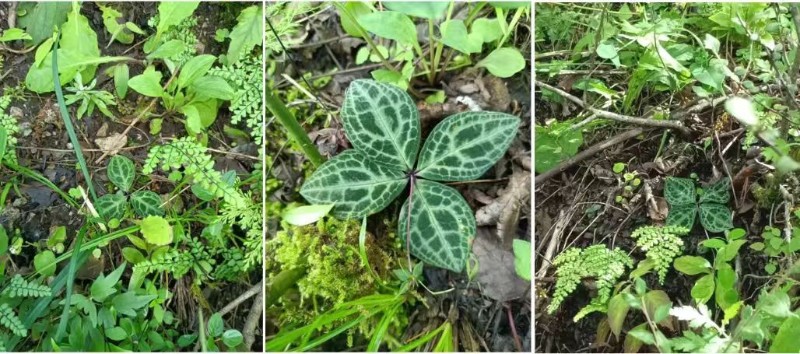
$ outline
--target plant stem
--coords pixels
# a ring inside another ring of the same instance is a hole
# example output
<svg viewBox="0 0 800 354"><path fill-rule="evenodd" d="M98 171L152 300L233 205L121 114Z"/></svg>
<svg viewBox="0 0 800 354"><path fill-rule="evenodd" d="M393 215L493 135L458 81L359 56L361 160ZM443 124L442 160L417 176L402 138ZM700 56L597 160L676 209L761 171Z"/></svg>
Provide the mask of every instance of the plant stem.
<svg viewBox="0 0 800 354"><path fill-rule="evenodd" d="M84 157L81 150L81 146L76 134L70 117L66 107L60 81L58 69L58 47L60 35L60 31L57 31L53 45L52 56L52 72L55 92L61 115L68 133L71 142L75 151L80 167L88 186L88 189L93 199L96 200L97 196L94 189L92 179L90 174Z"/></svg>
<svg viewBox="0 0 800 354"><path fill-rule="evenodd" d="M364 28L360 26L355 18L349 10L341 3L337 3L339 2L333 4L340 10L341 14L354 24L358 31L360 36L365 39L372 51L376 53L383 64L388 70L393 70L393 67L389 63L387 59L378 51L377 47L374 43L369 35Z"/></svg>
<svg viewBox="0 0 800 354"><path fill-rule="evenodd" d="M407 256L408 261L409 273L413 275L413 268L410 255L410 224L414 190L416 176L414 171L409 175L410 179L410 187L409 194L407 215L406 226L406 231L405 236Z"/></svg>
<svg viewBox="0 0 800 354"><path fill-rule="evenodd" d="M288 136L298 144L306 156L312 163L316 167L318 167L326 160L319 152L305 131L300 125L292 114L280 100L273 96L269 88L265 88L265 102L266 106L276 117L286 130Z"/></svg>
<svg viewBox="0 0 800 354"><path fill-rule="evenodd" d="M516 26L520 19L523 12L526 8L518 8L515 13L510 23L509 23L504 35L498 44L497 48L501 48L505 43Z"/></svg>

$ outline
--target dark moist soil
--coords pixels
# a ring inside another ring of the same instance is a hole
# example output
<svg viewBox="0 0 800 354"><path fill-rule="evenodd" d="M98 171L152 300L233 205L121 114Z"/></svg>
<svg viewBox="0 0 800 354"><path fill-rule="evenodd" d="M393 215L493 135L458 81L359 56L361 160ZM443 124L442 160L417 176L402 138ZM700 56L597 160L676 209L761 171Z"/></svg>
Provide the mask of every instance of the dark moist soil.
<svg viewBox="0 0 800 354"><path fill-rule="evenodd" d="M664 178L668 176L686 177L695 172L703 184L713 182L725 175L723 162L734 176L747 165L748 160L738 141L725 154L726 161L721 161L716 148L702 149L703 139L713 133L707 128L699 134L688 138L670 134L663 147L661 158L666 164L684 161L675 168L666 172L659 171L654 162L662 140L663 130L647 130L640 136L605 150L542 183L535 184L535 270L541 269L545 263L544 256L559 221L567 226L562 231L554 257L569 247L586 247L596 244L604 244L628 251L634 249L636 243L630 236L631 232L642 225L660 224L649 217L643 189L638 188L627 207L615 202L615 196L622 193L623 186L618 183L612 168L616 162L627 163L627 171L636 171L643 182L649 184L656 199L663 196ZM622 343L623 335L618 342L613 335L607 338L596 338L598 326L604 318L604 314L594 313L576 323L571 319L579 309L588 304L593 294L589 289L591 282L585 282L551 315L544 310L550 302L555 282L554 268L550 267L545 277L537 277L536 309L543 309L536 313L536 352L619 352L623 350ZM752 299L765 283L763 279L740 276L744 274L764 274L765 257L751 252L746 245L741 248L739 263L734 265L739 275L741 299ZM684 276L671 268L663 285L658 284L656 275L648 274L645 278L649 288L664 290L675 304L689 304L691 289L697 277ZM744 228L752 242L760 238L761 232L767 224L767 216L755 219L754 208L735 215L733 221L735 227ZM634 127L612 124L584 135L584 149ZM713 259L698 249L698 243L708 238L698 222L689 235L683 237L685 255L697 255ZM538 89L535 93L536 115L540 125L550 118L561 118L561 108L541 100ZM705 110L694 117L705 127L714 127L724 114L722 108ZM636 317L629 315L624 331L646 320L637 313ZM720 134L733 129L732 123L722 121L718 130ZM676 331L664 330L668 337L680 335L678 323L672 324ZM646 256L637 250L631 256L638 261ZM729 137L721 139L723 148L730 141ZM750 182L761 179L761 175L754 175ZM641 351L656 350L645 346ZM662 98L651 97L656 103ZM606 214L596 218L604 209Z"/></svg>
<svg viewBox="0 0 800 354"><path fill-rule="evenodd" d="M421 303L408 311L409 321L403 340L407 342L419 334L437 327L449 318L460 336L456 351L517 351L514 342L514 331L525 352L531 350L531 306L528 294L516 300L500 302L487 297L474 279L471 283L464 275L432 267L425 267L423 283L433 292L454 288L455 291L433 296L423 289L419 292L426 299L427 307ZM298 36L304 40L284 54L269 59L277 62L275 91L293 87L279 76L285 74L302 83L299 78L304 74L319 75L330 72L335 68L348 72L333 75L331 82L322 88L310 91L318 97L333 118L328 127L317 124L305 127L321 152L329 158L350 147L337 113L344 98L344 91L354 79L371 79L370 70L353 70L370 64L355 65L355 56L360 47L366 45L364 41L348 37L322 45L312 44L344 35L334 10L329 9L305 22ZM522 117L520 131L511 148L517 147L518 155L530 156L531 116L530 76L527 70L509 79L498 79L481 70L464 69L442 75L435 85L429 85L426 80L417 80L411 83L409 92L420 110L423 139L438 122L450 115L468 110L467 106L455 102L456 96L470 96L486 110L502 111ZM267 198L285 203L304 201L296 192L304 181L304 158L299 152L289 151L279 144L268 147L267 156L275 156L275 165L267 167L271 177L283 180L283 186ZM507 185L513 164L518 169L520 161L510 152L482 178L490 182L453 185L463 195L474 211L485 204L474 197L479 194L494 196ZM398 200L380 213L370 217L368 230L379 238L393 231L385 228L380 220L395 220L404 197L409 194L406 189ZM531 234L530 199L526 199L516 226L516 238L529 240ZM515 44L527 58L530 51L528 28L520 28ZM348 348L344 337L327 343L320 349L330 351L361 350L366 348ZM432 91L443 89L447 97L446 104L426 104L423 99ZM476 83L485 88L481 93L465 94L466 87ZM268 315L267 335L278 333L279 329L270 324ZM277 220L268 218L267 230L276 230L270 226L279 227ZM267 130L282 130L277 122L268 122ZM319 102L305 103L321 110ZM494 236L495 227L485 227ZM407 256L403 253L396 255L404 261ZM509 316L514 325L513 331L509 324ZM296 117L302 122L306 117Z"/></svg>
<svg viewBox="0 0 800 354"><path fill-rule="evenodd" d="M54 92L40 95L26 90L24 101L13 100L8 112L18 117L21 128L17 149L18 163L42 174L64 191L86 183L80 171L59 111ZM33 242L48 238L52 228L63 225L68 228L66 246L72 243L77 231L86 219L47 187L35 181L24 180L20 185L21 196L12 188L3 212L0 216L0 222L8 230L20 229L26 241ZM106 194L109 183L105 170L109 158L96 162L102 153L94 142L100 130L105 130L104 137L123 132L139 111L149 104L150 99L130 90L124 100L117 99L117 107L109 107L118 120L111 120L95 109L94 114L75 120L77 105L67 106L70 114L98 195ZM214 40L215 30L233 27L236 23L236 16L242 9L257 3L218 3L202 2L194 12L197 22L194 32L198 39L197 54L209 53L217 55L226 53L228 42L220 43ZM179 114L163 115L162 131L156 136L149 134L149 119L144 119L128 132L128 146L120 153L134 160L138 170L144 162L151 147L187 135ZM106 48L111 35L105 30L99 7L91 3L84 3L80 13L87 17L97 35L98 45L103 56L127 56L142 60L146 55L142 50L144 36L136 35L133 44L123 44L116 41ZM223 127L230 124L230 112L224 107L219 110L215 124L209 128L209 148L231 151L257 156L257 146L247 141L234 141L223 133ZM25 54L17 54L5 51L0 52L5 58L5 70L12 69L0 84L0 89L24 85L25 77L34 59L35 50ZM157 13L157 3L118 2L110 5L122 13L128 21L133 22L146 31L150 31L147 21ZM170 290L175 293L176 313L178 317L186 320L187 328L196 328L195 300L189 292L189 283L178 281ZM210 286L203 292L213 308L221 308L247 289L246 284L222 287ZM215 154L215 169L235 170L241 175L253 170L254 160L233 158L227 155ZM103 268L123 261L121 253L104 253L111 260L98 266L86 266L77 274L78 282L82 279L93 280ZM105 74L108 64L98 66L96 88L115 93L113 79ZM159 193L169 193L175 186L156 177L147 187ZM130 77L140 74L145 68L142 62L130 61ZM233 328L240 328L247 313L234 313ZM8 183L15 175L7 170L0 177L0 183ZM31 264L35 253L28 247L23 264ZM259 336L255 340L252 350L260 352L263 339ZM195 202L191 194L183 193L184 205L190 205ZM159 101L152 113L160 115L165 112ZM128 241L117 241L110 249L121 249ZM0 10L8 14L10 3L0 3ZM0 19L0 28L7 28L6 19ZM255 283L262 276L254 274ZM121 108L132 113L123 115ZM157 67L165 73L167 68Z"/></svg>

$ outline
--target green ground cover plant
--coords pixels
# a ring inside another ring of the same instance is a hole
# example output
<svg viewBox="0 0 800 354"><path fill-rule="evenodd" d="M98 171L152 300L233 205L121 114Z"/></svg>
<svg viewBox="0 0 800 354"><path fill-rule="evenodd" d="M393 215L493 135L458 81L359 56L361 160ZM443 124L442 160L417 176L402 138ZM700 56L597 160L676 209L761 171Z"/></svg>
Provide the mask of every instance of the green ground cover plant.
<svg viewBox="0 0 800 354"><path fill-rule="evenodd" d="M261 83L261 64L254 68L262 50L261 4L180 2L132 3L32 2L0 5L4 13L14 13L19 28L4 30L0 58L22 64L0 74L0 162L0 340L1 351L260 351L263 244L260 162L263 114L261 107L234 108L234 94L251 91ZM229 33L215 39L205 33L204 27ZM238 102L257 100L251 92Z"/></svg>

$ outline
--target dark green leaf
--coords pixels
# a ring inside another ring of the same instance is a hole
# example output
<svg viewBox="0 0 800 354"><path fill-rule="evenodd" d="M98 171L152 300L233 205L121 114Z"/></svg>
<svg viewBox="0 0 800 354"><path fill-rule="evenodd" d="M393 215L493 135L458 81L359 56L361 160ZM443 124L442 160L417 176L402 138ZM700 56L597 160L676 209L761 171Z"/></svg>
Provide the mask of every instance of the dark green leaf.
<svg viewBox="0 0 800 354"><path fill-rule="evenodd" d="M124 216L125 210L127 204L124 196L116 194L106 194L97 200L94 205L99 215L107 221L113 219L120 219Z"/></svg>
<svg viewBox="0 0 800 354"><path fill-rule="evenodd" d="M102 303L109 296L117 292L116 287L126 266L126 262L120 266L107 276L106 276L101 273L93 282L90 289L90 293L93 299Z"/></svg>
<svg viewBox="0 0 800 354"><path fill-rule="evenodd" d="M693 180L685 178L667 177L665 182L664 195L671 207L678 206L694 205L696 201L696 192L694 182Z"/></svg>
<svg viewBox="0 0 800 354"><path fill-rule="evenodd" d="M116 155L111 158L107 168L107 175L110 181L123 191L128 192L132 186L135 176L135 167L133 162L125 156L120 155Z"/></svg>
<svg viewBox="0 0 800 354"><path fill-rule="evenodd" d="M400 213L398 227L398 234L405 241L407 225L410 231L410 239L411 253L426 263L435 266L459 272L464 268L469 252L469 245L476 232L475 220L471 209L459 192L452 188L433 181L423 180L417 180L413 193L410 197L413 202L405 201ZM411 209L409 218L409 204Z"/></svg>
<svg viewBox="0 0 800 354"><path fill-rule="evenodd" d="M178 86L181 88L187 87L193 83L197 79L205 75L215 62L216 56L205 54L194 57L185 63L180 72L178 78Z"/></svg>
<svg viewBox="0 0 800 354"><path fill-rule="evenodd" d="M629 305L622 294L617 294L609 300L607 313L609 326L612 332L618 338L621 332L624 321L629 309Z"/></svg>
<svg viewBox="0 0 800 354"><path fill-rule="evenodd" d="M697 212L697 208L695 204L689 204L685 205L675 205L671 206L666 222L667 225L685 227L683 228L691 229L694 225Z"/></svg>
<svg viewBox="0 0 800 354"><path fill-rule="evenodd" d="M688 275L695 275L703 273L708 273L711 269L711 265L709 261L702 257L694 256L683 256L678 258L674 262L674 268L678 271Z"/></svg>
<svg viewBox="0 0 800 354"><path fill-rule="evenodd" d="M347 136L354 148L378 163L390 166L399 171L409 171L414 168L421 138L419 116L416 106L406 92L394 86L369 80L356 80L351 83L346 92L341 114Z"/></svg>
<svg viewBox="0 0 800 354"><path fill-rule="evenodd" d="M502 113L492 112L464 112L449 117L437 125L428 137L420 153L417 170L420 177L441 181L464 181L478 178L491 168L506 151L516 135L520 119L514 116Z"/></svg>
<svg viewBox="0 0 800 354"><path fill-rule="evenodd" d="M204 76L195 80L190 86L195 93L203 97L211 98L215 98L223 100L232 100L234 97L234 90L226 80L217 76Z"/></svg>
<svg viewBox="0 0 800 354"><path fill-rule="evenodd" d="M725 178L705 189L703 194L700 197L699 203L708 203L727 204L730 198L729 192L731 187L730 180L731 179Z"/></svg>
<svg viewBox="0 0 800 354"><path fill-rule="evenodd" d="M115 296L112 300L112 304L117 311L121 314L132 317L136 317L136 310L142 309L144 307L151 301L157 297L156 295L136 295L134 292L130 291Z"/></svg>
<svg viewBox="0 0 800 354"><path fill-rule="evenodd" d="M334 215L340 218L359 218L373 214L383 209L394 200L408 183L404 173L381 164L374 163L356 150L351 149L344 152L327 161L317 169L308 181L302 186L300 193L310 204L335 204L333 211Z"/></svg>
<svg viewBox="0 0 800 354"><path fill-rule="evenodd" d="M224 323L222 317L219 313L215 313L209 318L207 327L208 331L208 335L214 338L220 337L223 333L224 327Z"/></svg>
<svg viewBox="0 0 800 354"><path fill-rule="evenodd" d="M131 194L130 201L132 207L137 216L144 217L153 215L158 216L163 216L165 212L162 206L162 201L160 197L157 193L146 190L138 191Z"/></svg>
<svg viewBox="0 0 800 354"><path fill-rule="evenodd" d="M731 212L726 206L720 204L708 203L702 203L699 208L701 225L709 232L723 232L733 228Z"/></svg>
<svg viewBox="0 0 800 354"><path fill-rule="evenodd" d="M233 329L229 329L222 334L222 340L225 345L229 348L235 348L243 342L243 337L242 333L237 330Z"/></svg>

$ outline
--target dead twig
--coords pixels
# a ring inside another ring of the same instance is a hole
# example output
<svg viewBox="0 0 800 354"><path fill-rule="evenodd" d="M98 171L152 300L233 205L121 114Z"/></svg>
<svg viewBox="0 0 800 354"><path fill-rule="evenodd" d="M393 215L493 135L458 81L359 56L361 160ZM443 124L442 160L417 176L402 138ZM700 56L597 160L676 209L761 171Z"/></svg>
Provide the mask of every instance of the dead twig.
<svg viewBox="0 0 800 354"><path fill-rule="evenodd" d="M604 118L626 123L645 126L674 129L685 135L689 135L692 131L679 122L670 120L658 120L646 118L628 116L615 113L594 108L588 105L581 99L553 86L544 83L539 81L535 81L535 85L552 91L593 113L600 118Z"/></svg>
<svg viewBox="0 0 800 354"><path fill-rule="evenodd" d="M261 322L264 303L263 298L263 291L259 291L254 300L246 319L242 330L242 334L244 338L244 345L247 350L250 350L255 340L255 333L256 329Z"/></svg>
<svg viewBox="0 0 800 354"><path fill-rule="evenodd" d="M231 311L241 304L241 303L254 296L263 292L264 284L262 279L260 282L249 289L242 294L220 310L219 313L220 315L224 315Z"/></svg>

